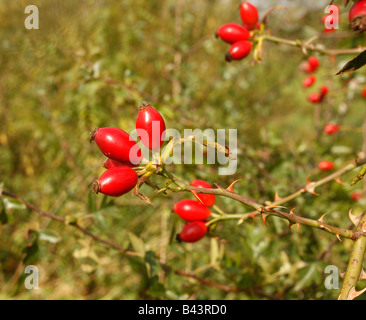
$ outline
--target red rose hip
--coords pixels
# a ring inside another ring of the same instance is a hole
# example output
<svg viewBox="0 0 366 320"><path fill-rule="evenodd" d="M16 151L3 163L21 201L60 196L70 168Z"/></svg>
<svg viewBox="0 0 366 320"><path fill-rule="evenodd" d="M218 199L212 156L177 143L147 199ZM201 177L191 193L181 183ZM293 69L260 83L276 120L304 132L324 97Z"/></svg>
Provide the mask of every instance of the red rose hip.
<svg viewBox="0 0 366 320"><path fill-rule="evenodd" d="M98 128L92 131L91 134L90 142L95 141L95 142L103 154L109 158L119 161L124 162L128 162L134 164L138 164L142 158L141 151L139 147L136 142L132 139L128 133L121 129L113 127L106 127L102 128Z"/></svg>
<svg viewBox="0 0 366 320"><path fill-rule="evenodd" d="M205 206L197 201L190 199L186 199L178 202L174 205L174 212L180 216L183 220L188 221L205 220L211 216L211 211Z"/></svg>
<svg viewBox="0 0 366 320"><path fill-rule="evenodd" d="M251 30L255 28L257 24L258 20L259 17L257 8L249 2L248 1L244 1L240 6L239 8L240 16L242 20L244 25L249 29Z"/></svg>
<svg viewBox="0 0 366 320"><path fill-rule="evenodd" d="M335 124L326 124L324 127L324 132L329 135L330 135L334 134L338 132L340 128L339 125Z"/></svg>
<svg viewBox="0 0 366 320"><path fill-rule="evenodd" d="M138 177L135 171L129 167L125 166L119 166L107 170L96 180L92 184L92 188L95 193L102 193L109 196L118 197L128 192L134 188L138 181Z"/></svg>
<svg viewBox="0 0 366 320"><path fill-rule="evenodd" d="M352 201L356 202L360 200L362 197L363 199L363 193L359 191L354 191L353 193L352 191L351 197Z"/></svg>
<svg viewBox="0 0 366 320"><path fill-rule="evenodd" d="M355 1L351 8L349 12L349 19L350 25L352 30L358 33L362 32L366 30L366 0L358 0L360 1Z"/></svg>
<svg viewBox="0 0 366 320"><path fill-rule="evenodd" d="M151 150L156 151L160 149L164 142L165 136L165 132L166 128L164 119L158 111L149 104L144 101L139 108L138 118L137 116L136 125L137 133L139 137L143 144Z"/></svg>
<svg viewBox="0 0 366 320"><path fill-rule="evenodd" d="M237 41L242 40L247 40L250 38L250 34L248 30L243 26L240 25L236 23L228 23L218 28L216 35L216 36L221 38L224 41L231 44Z"/></svg>
<svg viewBox="0 0 366 320"><path fill-rule="evenodd" d="M334 163L332 161L324 160L325 161L320 161L318 164L318 168L322 171L329 171L333 169L334 167Z"/></svg>
<svg viewBox="0 0 366 320"><path fill-rule="evenodd" d="M246 40L240 40L242 41L238 41L233 44L232 45L229 50L226 54L225 57L226 61L230 62L233 60L240 60L248 56L252 48L252 43Z"/></svg>
<svg viewBox="0 0 366 320"><path fill-rule="evenodd" d="M135 165L128 162L123 162L115 160L108 158L103 163L104 168L109 169L114 167L125 166L131 167L131 168L135 166Z"/></svg>
<svg viewBox="0 0 366 320"><path fill-rule="evenodd" d="M316 77L314 76L308 76L303 82L303 87L311 87L316 81Z"/></svg>
<svg viewBox="0 0 366 320"><path fill-rule="evenodd" d="M202 202L205 206L210 207L214 205L216 197L212 194L208 194L198 193L197 196ZM192 186L202 188L207 188L211 189L212 188L210 184L205 181L197 179L195 180L194 180L189 184Z"/></svg>
<svg viewBox="0 0 366 320"><path fill-rule="evenodd" d="M207 227L205 223L201 221L192 221L194 222L187 223L183 228L183 229L180 234L178 234L176 238L179 242L183 241L184 242L196 242L203 238L207 232Z"/></svg>

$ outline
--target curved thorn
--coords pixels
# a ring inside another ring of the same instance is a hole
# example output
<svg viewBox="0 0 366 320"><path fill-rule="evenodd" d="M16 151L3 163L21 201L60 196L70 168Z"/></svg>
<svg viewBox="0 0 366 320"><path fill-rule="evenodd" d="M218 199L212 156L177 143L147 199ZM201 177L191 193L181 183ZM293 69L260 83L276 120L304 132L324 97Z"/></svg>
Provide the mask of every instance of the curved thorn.
<svg viewBox="0 0 366 320"><path fill-rule="evenodd" d="M230 184L230 185L226 190L230 192L235 193L234 189L233 191L233 186L238 182L242 180L243 179L238 179L236 180Z"/></svg>

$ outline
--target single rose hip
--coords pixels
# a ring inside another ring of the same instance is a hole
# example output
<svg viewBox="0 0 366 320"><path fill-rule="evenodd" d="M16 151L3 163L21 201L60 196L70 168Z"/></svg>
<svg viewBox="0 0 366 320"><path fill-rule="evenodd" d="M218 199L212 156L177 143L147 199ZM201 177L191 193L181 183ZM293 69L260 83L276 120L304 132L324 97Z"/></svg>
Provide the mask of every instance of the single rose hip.
<svg viewBox="0 0 366 320"><path fill-rule="evenodd" d="M314 76L308 76L303 82L303 87L311 87L316 81L316 77Z"/></svg>
<svg viewBox="0 0 366 320"><path fill-rule="evenodd" d="M106 127L102 128L98 128L92 131L91 134L90 142L95 141L95 142L103 154L109 158L119 161L124 162L128 162L133 164L137 164L141 161L142 157L141 151L136 142L132 139L128 133L121 129L113 127Z"/></svg>
<svg viewBox="0 0 366 320"><path fill-rule="evenodd" d="M189 199L185 199L178 202L174 205L174 212L180 216L183 220L188 221L205 220L211 216L211 212L206 206L202 204L197 201Z"/></svg>
<svg viewBox="0 0 366 320"><path fill-rule="evenodd" d="M131 168L135 166L134 164L127 162L123 162L115 160L108 158L103 163L104 168L109 169L114 167L125 166L131 167Z"/></svg>
<svg viewBox="0 0 366 320"><path fill-rule="evenodd" d="M322 98L321 100L321 95L318 93L312 93L308 96L308 100L313 103L317 103L321 102Z"/></svg>
<svg viewBox="0 0 366 320"><path fill-rule="evenodd" d="M334 134L338 132L340 128L339 125L335 124L326 124L324 127L324 132L329 135L330 135Z"/></svg>
<svg viewBox="0 0 366 320"><path fill-rule="evenodd" d="M143 144L151 150L156 151L160 149L164 142L165 136L165 132L166 128L164 119L158 111L149 104L144 101L139 108L138 118L137 116L136 125L137 133L139 137Z"/></svg>
<svg viewBox="0 0 366 320"><path fill-rule="evenodd" d="M352 201L356 202L360 200L362 197L363 199L363 193L359 191L354 191L353 193L352 191L351 197Z"/></svg>
<svg viewBox="0 0 366 320"><path fill-rule="evenodd" d="M231 44L237 41L242 40L247 40L250 38L250 34L248 30L243 26L240 25L236 23L228 23L218 28L216 35L216 36L221 38L224 41Z"/></svg>
<svg viewBox="0 0 366 320"><path fill-rule="evenodd" d="M311 72L312 72L316 71L320 64L319 60L318 58L314 56L310 56L307 61L310 67Z"/></svg>
<svg viewBox="0 0 366 320"><path fill-rule="evenodd" d="M357 33L358 33L362 32L366 30L366 0L358 0L360 1L355 1L351 8L349 12L349 20L351 29Z"/></svg>
<svg viewBox="0 0 366 320"><path fill-rule="evenodd" d="M320 161L318 164L318 168L322 171L329 171L333 169L334 167L334 163L332 161L324 160L325 161Z"/></svg>
<svg viewBox="0 0 366 320"><path fill-rule="evenodd" d="M364 88L361 93L363 97L365 97L366 99L366 88Z"/></svg>
<svg viewBox="0 0 366 320"><path fill-rule="evenodd" d="M320 94L322 100L327 94L329 90L328 87L323 85L323 86L320 87Z"/></svg>
<svg viewBox="0 0 366 320"><path fill-rule="evenodd" d="M202 202L205 206L210 207L214 205L216 197L212 194L208 194L198 193L197 196ZM205 181L197 179L195 180L194 180L189 184L192 186L202 188L206 188L210 189L212 188L210 184Z"/></svg>
<svg viewBox="0 0 366 320"><path fill-rule="evenodd" d="M247 1L244 1L240 6L239 8L240 16L244 25L249 29L251 30L255 28L257 24L258 20L259 17L257 8L254 5Z"/></svg>
<svg viewBox="0 0 366 320"><path fill-rule="evenodd" d="M134 188L138 181L138 177L135 171L129 167L123 166L119 166L107 170L96 180L92 184L92 188L95 193L102 193L109 196L118 197L128 192Z"/></svg>
<svg viewBox="0 0 366 320"><path fill-rule="evenodd" d="M180 234L178 234L176 238L179 242L183 241L184 242L196 242L203 238L207 232L207 227L205 223L201 221L192 221L194 222L187 223L183 228L183 229Z"/></svg>
<svg viewBox="0 0 366 320"><path fill-rule="evenodd" d="M233 60L240 60L248 56L252 48L252 43L246 40L242 40L234 43L230 48L225 57L226 61L230 62Z"/></svg>

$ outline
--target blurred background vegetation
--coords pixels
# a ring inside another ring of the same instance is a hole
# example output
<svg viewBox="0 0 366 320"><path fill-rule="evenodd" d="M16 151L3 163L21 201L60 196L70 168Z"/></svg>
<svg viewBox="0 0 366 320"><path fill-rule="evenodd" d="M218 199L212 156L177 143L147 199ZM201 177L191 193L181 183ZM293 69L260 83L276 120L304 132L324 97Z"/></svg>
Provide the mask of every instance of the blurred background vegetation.
<svg viewBox="0 0 366 320"><path fill-rule="evenodd" d="M260 203L273 199L276 191L283 197L304 186L307 175L314 181L324 176L317 168L317 163L323 159L335 161L337 170L355 158L364 147L361 129L365 111L365 101L360 92L366 82L363 71L340 77L333 76L351 56L318 56L321 62L314 88L302 89L304 75L297 66L307 58L298 48L266 43L262 63L254 64L251 57L227 64L224 58L228 45L214 37L217 27L228 22L240 22L237 0L203 1L184 0L144 1L140 0L40 1L0 1L0 178L3 190L13 192L44 210L71 220L76 218L93 233L127 248L142 246L146 253L145 259L125 256L91 239L74 228L38 215L17 202L4 197L0 201L0 299L335 299L340 291L324 289L324 266L335 265L343 272L347 264L352 241L338 242L333 235L303 226L301 233L295 226L290 230L286 221L270 216L267 229L259 217L237 226L237 221L226 221L214 231L219 238L206 238L194 244L179 244L173 238L183 225L172 213L172 204L190 194L155 195L145 186L142 191L152 199L156 207L149 206L131 194L115 199L92 194L89 184L102 173L104 157L94 143L89 145L89 132L96 127L117 126L128 132L134 129L137 107L147 99L163 114L168 128L238 129L238 169L234 176L219 176L217 165L171 165L169 169L187 181L198 178L225 186L237 179L244 179L235 186L237 192ZM318 189L319 197L307 194L287 205L300 215L316 219L328 211L326 222L346 228L349 222L347 214L350 207L356 215L365 205L364 199L354 204L350 198L351 192L362 187L330 183ZM323 31L321 20L328 1L291 1L287 10L276 10L269 18L269 29L272 34L293 39L306 39ZM350 48L364 43L364 36L349 33L346 9L342 11L340 30L321 39L325 46L331 48ZM227 292L174 273L164 273L156 261L166 262L173 270L194 271L200 277L216 283L243 288L242 292ZM24 267L29 264L37 265L41 271L40 290L27 290L24 286ZM38 5L40 19L39 30L26 30L24 8L30 4ZM324 83L329 87L330 93L323 105L315 107L307 99L307 95ZM217 206L227 213L241 213L249 210L228 198L217 198ZM326 136L321 133L322 125L333 121L343 125L338 136ZM261 15L279 1L265 1L257 5ZM347 183L358 171L354 171L341 179Z"/></svg>

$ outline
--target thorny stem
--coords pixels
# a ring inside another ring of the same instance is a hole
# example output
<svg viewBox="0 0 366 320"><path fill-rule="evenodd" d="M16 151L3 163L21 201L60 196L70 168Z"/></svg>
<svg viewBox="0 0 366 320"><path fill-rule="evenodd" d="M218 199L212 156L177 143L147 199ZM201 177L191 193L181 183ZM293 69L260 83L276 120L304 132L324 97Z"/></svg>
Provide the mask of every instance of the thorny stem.
<svg viewBox="0 0 366 320"><path fill-rule="evenodd" d="M328 49L317 46L314 44L309 42L298 40L291 40L270 35L266 34L265 34L261 36L265 40L270 41L275 43L279 43L288 45L301 48L305 53L307 50L314 51L324 54L331 55L335 56L333 55L351 54L360 53L366 50L366 47L360 47L348 49Z"/></svg>
<svg viewBox="0 0 366 320"><path fill-rule="evenodd" d="M338 300L351 300L358 295L355 290L358 279L359 280L362 269L362 263L366 250L366 236L362 236L354 242L353 247L349 261L347 269L345 273L341 290ZM356 231L366 234L366 212L364 212L361 217L356 229Z"/></svg>
<svg viewBox="0 0 366 320"><path fill-rule="evenodd" d="M306 192L314 192L315 188L339 177L345 173L364 163L366 159L362 159L349 164L343 168L324 178L315 182L310 182L304 187L286 197L270 203L265 206L221 187L209 189L210 188L200 188L189 185L169 172L164 168L161 173L170 179L179 187L177 191L187 191L192 192L192 190L197 191L202 193L213 194L230 198L240 202L256 210L254 212L243 214L229 214L218 216L211 220L208 224L212 224L221 220L236 219L245 219L252 216L254 214L266 214L273 215L288 220L290 225L297 224L298 226L301 224L326 231L339 237L342 237L354 240L358 239L363 233L358 230L351 230L335 227L328 224L324 223L323 219L314 220L298 216L292 212L288 213L278 210L272 207L278 206L292 200Z"/></svg>

